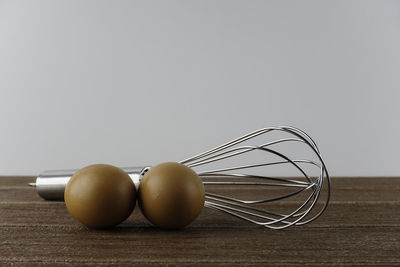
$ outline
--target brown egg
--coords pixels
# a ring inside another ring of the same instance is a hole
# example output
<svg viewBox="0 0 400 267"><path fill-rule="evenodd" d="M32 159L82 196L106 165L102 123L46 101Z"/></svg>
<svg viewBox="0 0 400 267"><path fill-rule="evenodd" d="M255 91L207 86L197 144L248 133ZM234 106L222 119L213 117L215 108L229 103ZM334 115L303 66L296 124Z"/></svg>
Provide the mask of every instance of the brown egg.
<svg viewBox="0 0 400 267"><path fill-rule="evenodd" d="M110 165L100 164L95 164L83 168L78 171L72 176L67 185L64 194L66 206L71 215L77 220L88 227L93 228L108 228L117 225L129 217L135 206L136 200L136 191L135 186L129 175L119 168Z"/></svg>
<svg viewBox="0 0 400 267"><path fill-rule="evenodd" d="M205 192L203 184L201 180L193 170L183 164L172 162L160 164L151 168L144 176L141 181L139 187L139 204L142 211L146 218L152 223L160 228L169 229L177 229L182 228L189 224L196 219L202 210L205 199Z"/></svg>

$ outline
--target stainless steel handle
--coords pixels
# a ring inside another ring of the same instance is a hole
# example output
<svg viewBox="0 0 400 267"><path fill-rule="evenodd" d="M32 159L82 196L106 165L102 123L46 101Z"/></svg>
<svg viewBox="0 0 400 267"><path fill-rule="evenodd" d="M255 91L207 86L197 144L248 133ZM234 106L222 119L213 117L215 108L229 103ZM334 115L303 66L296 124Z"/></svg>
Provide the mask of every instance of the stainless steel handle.
<svg viewBox="0 0 400 267"><path fill-rule="evenodd" d="M36 187L37 193L43 198L47 200L57 200L61 201L64 200L64 194L65 188L68 182L71 177L78 169L72 169L70 170L50 170L42 172L36 179L36 183L31 183L28 185ZM139 186L140 180L150 167L124 167L120 169L122 169L127 173L135 184L136 188Z"/></svg>

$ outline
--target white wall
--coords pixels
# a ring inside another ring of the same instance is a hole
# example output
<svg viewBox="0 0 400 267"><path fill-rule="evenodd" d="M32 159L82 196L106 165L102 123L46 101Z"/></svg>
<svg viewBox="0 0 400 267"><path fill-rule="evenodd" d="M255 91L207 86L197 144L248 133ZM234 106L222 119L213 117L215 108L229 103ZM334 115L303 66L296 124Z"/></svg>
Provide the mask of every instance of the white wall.
<svg viewBox="0 0 400 267"><path fill-rule="evenodd" d="M163 161L179 160L257 128L276 125L293 125L308 131L317 141L332 175L400 175L400 105L400 1L169 1L0 1L0 175L37 174L44 169L80 167L90 163L101 162L122 166L152 164Z"/></svg>

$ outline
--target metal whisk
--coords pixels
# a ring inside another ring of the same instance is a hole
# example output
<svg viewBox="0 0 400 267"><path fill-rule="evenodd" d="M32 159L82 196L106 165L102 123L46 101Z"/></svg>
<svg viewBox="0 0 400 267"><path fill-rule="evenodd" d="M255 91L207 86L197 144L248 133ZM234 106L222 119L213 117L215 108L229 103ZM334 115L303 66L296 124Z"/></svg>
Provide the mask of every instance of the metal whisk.
<svg viewBox="0 0 400 267"><path fill-rule="evenodd" d="M330 196L330 179L325 165L317 146L310 136L300 129L288 126L263 128L180 162L196 171L206 187L206 200L204 206L219 211L223 212L247 221L273 229L281 229L296 225L301 225L311 222L320 216L326 210ZM29 185L36 186L39 195L46 199L62 200L65 187L69 179L76 170L67 170L63 171L47 171L37 177L36 182ZM132 167L123 169L130 175L137 187L142 177L151 167ZM241 194L248 193L242 190L254 190L254 199L242 199ZM226 194L222 195L213 192L213 186L224 186ZM279 174L287 172L290 166L294 172L293 178L283 177ZM266 138L260 145L248 144L248 142L262 138ZM301 158L295 154L304 154L308 158ZM293 144L301 145L295 149ZM288 152L284 153L285 147ZM275 172L276 176L270 175ZM260 161L255 161L258 157Z"/></svg>
<svg viewBox="0 0 400 267"><path fill-rule="evenodd" d="M249 153L259 152L274 155L276 160L264 160L260 162L236 166L230 166L209 170L199 171L198 174L203 180L204 185L218 185L251 186L262 186L288 188L296 189L293 193L286 190L279 190L277 195L273 197L259 199L259 198L248 200L207 192L206 196L205 207L221 211L253 223L274 229L282 229L294 225L301 225L311 222L321 215L327 207L330 196L330 179L324 162L315 142L303 131L293 127L283 126L281 127L271 127L258 130L210 150L179 162L195 169L203 165L208 165L212 163L225 161L231 158L246 154L248 159L253 160ZM278 150L277 146L290 142L297 142L309 147L315 155L315 160L296 158L291 158ZM291 164L303 178L294 179L266 176L255 170L261 167L284 165ZM284 213L271 210L266 207L260 208L256 205L271 202L293 197L300 194L305 195L305 200L293 209ZM275 139L260 145L242 145L246 141L263 135L267 135L274 132L281 132L289 134L289 137ZM322 189L326 188L325 200L317 212L310 216L311 212L316 205L321 195ZM317 176L311 176L302 165L310 165L317 169Z"/></svg>

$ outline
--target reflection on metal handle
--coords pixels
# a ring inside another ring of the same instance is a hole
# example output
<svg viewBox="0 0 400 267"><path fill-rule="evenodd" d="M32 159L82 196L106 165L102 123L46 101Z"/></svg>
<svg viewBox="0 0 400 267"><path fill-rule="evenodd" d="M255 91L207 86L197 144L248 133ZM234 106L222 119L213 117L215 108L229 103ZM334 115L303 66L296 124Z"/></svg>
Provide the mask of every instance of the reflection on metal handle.
<svg viewBox="0 0 400 267"><path fill-rule="evenodd" d="M71 170L57 170L45 171L38 176L35 183L29 183L30 186L36 187L37 193L43 198L47 200L64 200L64 191L67 184L72 175L78 170L76 168ZM128 174L134 183L137 189L138 188L141 177L146 173L149 167L125 167L120 169L124 170Z"/></svg>

